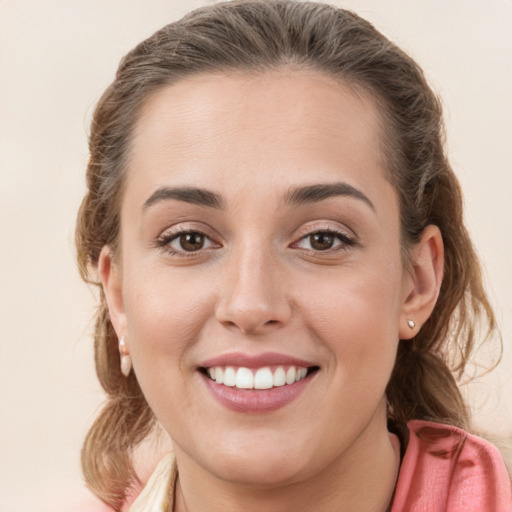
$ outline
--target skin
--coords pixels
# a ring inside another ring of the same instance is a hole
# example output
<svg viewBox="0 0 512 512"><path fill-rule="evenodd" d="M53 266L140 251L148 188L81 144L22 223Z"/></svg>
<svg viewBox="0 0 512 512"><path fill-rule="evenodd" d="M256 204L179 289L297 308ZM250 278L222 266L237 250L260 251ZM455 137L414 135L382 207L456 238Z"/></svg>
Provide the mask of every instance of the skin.
<svg viewBox="0 0 512 512"><path fill-rule="evenodd" d="M379 149L379 117L372 99L318 72L285 69L256 75L196 75L156 92L142 106L132 143L122 204L120 254L114 256L106 246L101 254L99 269L117 336L125 335L137 378L154 413L172 438L180 472L176 509L194 512L209 510L240 511L386 511L395 485L397 470L396 450L386 427L385 389L392 370L399 341L414 335L406 320L413 319L418 329L431 313L439 291L443 265L442 238L436 227L427 228L420 243L410 250L410 261L405 266L401 255L397 193L386 178L385 165ZM249 414L231 411L213 399L197 369L203 360L234 351L253 354L271 351L313 361L320 367L298 399L271 413ZM285 199L291 187L342 182L366 196L338 195L310 203L289 205ZM176 186L206 189L222 196L222 209L169 198L159 198L144 206L157 189ZM205 233L203 249L185 252L179 238L169 241L177 228ZM328 230L342 232L342 238L334 236L332 249L318 250L310 235Z"/></svg>

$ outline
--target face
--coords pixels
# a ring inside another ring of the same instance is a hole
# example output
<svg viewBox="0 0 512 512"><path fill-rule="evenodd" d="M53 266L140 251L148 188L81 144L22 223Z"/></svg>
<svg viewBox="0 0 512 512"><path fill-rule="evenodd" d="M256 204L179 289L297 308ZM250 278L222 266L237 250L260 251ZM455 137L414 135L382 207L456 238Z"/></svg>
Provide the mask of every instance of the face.
<svg viewBox="0 0 512 512"><path fill-rule="evenodd" d="M379 120L372 100L319 73L285 70L247 76L198 75L156 92L142 107L131 148L121 212L120 256L103 275L114 325L119 336L124 334L138 380L153 411L173 440L178 459L225 480L256 483L301 481L335 464L347 463L370 449L377 432L385 430L385 389L393 367L410 280L402 264L399 240L399 210L396 192L386 178L379 143Z"/></svg>

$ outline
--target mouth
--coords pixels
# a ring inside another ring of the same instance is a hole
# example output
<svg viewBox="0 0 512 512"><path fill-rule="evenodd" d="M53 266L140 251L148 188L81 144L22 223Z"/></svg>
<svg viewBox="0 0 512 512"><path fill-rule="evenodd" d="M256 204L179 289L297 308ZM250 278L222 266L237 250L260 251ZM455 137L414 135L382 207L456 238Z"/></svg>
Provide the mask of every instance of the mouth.
<svg viewBox="0 0 512 512"><path fill-rule="evenodd" d="M197 369L206 387L217 402L231 410L238 412L253 413L263 413L277 410L291 402L307 389L320 369L320 366L296 358L273 353L269 353L253 356L237 353L223 355L204 362Z"/></svg>
<svg viewBox="0 0 512 512"><path fill-rule="evenodd" d="M289 386L306 378L319 370L319 366L311 366L307 367L291 365L287 366L283 365L269 365L257 368L251 368L240 366L218 366L202 367L198 370L212 381L224 386L233 388L249 390L266 390L285 386Z"/></svg>

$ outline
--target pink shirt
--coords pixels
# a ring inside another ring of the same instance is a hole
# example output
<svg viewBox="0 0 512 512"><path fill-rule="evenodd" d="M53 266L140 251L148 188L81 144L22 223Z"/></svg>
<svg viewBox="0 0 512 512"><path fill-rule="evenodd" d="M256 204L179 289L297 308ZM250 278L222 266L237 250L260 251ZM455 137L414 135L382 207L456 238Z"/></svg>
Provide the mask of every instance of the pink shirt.
<svg viewBox="0 0 512 512"><path fill-rule="evenodd" d="M500 452L489 442L455 427L416 420L409 423L410 439L400 470L392 512L512 512L511 482Z"/></svg>

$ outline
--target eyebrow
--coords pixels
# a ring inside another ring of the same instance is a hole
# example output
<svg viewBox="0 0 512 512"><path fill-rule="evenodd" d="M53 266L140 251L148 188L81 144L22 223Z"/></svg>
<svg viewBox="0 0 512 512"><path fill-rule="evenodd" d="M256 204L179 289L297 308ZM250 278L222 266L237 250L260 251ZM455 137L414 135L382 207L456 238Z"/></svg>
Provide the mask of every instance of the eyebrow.
<svg viewBox="0 0 512 512"><path fill-rule="evenodd" d="M294 187L289 190L284 199L286 204L296 206L305 204L318 202L332 197L341 196L348 196L362 201L368 205L375 212L375 207L371 200L360 190L344 182L337 182L326 184L317 184L308 186Z"/></svg>
<svg viewBox="0 0 512 512"><path fill-rule="evenodd" d="M362 192L358 189L344 182L337 182L335 183L310 185L290 188L284 198L284 204L295 206L318 202L332 197L341 196L348 196L363 201L375 212L375 207L369 198ZM220 194L201 188L183 186L185 187L162 187L157 189L144 203L143 207L144 211L156 203L167 200L176 200L216 209L225 209L225 202L223 198Z"/></svg>
<svg viewBox="0 0 512 512"><path fill-rule="evenodd" d="M144 203L143 208L145 210L156 203L166 200L176 200L217 209L225 209L225 203L222 197L216 193L205 189L193 187L161 187L154 192Z"/></svg>

